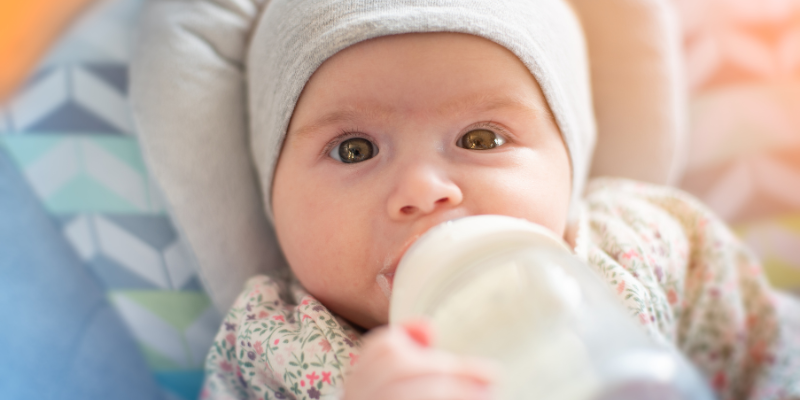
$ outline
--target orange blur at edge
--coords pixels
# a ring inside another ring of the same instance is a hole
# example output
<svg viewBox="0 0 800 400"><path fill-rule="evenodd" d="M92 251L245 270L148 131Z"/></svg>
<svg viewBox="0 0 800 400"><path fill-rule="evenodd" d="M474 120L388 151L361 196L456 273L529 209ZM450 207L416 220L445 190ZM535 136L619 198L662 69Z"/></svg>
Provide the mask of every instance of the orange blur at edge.
<svg viewBox="0 0 800 400"><path fill-rule="evenodd" d="M21 83L25 80L35 67L41 57L58 36L87 4L94 0L0 0L0 107L4 104Z"/></svg>

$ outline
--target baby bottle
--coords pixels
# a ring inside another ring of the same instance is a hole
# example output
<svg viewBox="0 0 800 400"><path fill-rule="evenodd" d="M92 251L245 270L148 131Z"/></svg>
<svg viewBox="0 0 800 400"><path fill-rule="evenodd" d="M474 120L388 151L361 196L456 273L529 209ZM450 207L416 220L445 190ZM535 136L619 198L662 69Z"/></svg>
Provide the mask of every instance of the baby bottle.
<svg viewBox="0 0 800 400"><path fill-rule="evenodd" d="M545 228L524 220L504 216L484 215L449 221L431 229L412 245L402 259L395 274L389 319L393 324L417 317L426 317L431 321L437 334L435 346L458 354L484 357L497 361L501 368L498 390L501 399L573 400L606 399L700 400L713 399L713 395L693 367L669 344L657 343L631 318L620 302L596 273L574 256L564 242Z"/></svg>

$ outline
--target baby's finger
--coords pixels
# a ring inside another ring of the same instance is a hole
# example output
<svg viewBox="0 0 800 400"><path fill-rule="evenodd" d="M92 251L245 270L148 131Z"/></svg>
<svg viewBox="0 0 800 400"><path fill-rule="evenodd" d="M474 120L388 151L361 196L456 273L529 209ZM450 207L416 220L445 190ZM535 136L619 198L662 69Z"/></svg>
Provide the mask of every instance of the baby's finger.
<svg viewBox="0 0 800 400"><path fill-rule="evenodd" d="M377 393L381 399L394 400L404 400L408 399L421 400L489 400L494 398L491 386L478 383L471 379L449 375L427 375L405 380L393 382L383 393Z"/></svg>
<svg viewBox="0 0 800 400"><path fill-rule="evenodd" d="M418 344L424 347L429 347L433 345L434 341L434 335L433 328L430 323L430 322L424 319L408 320L401 325L407 335Z"/></svg>
<svg viewBox="0 0 800 400"><path fill-rule="evenodd" d="M372 388L384 388L397 382L429 375L448 375L458 378L468 380L477 384L489 385L495 382L498 375L496 367L488 360L458 356L444 351L421 346L405 332L405 328L394 326L370 334L370 338L365 341L361 359L352 372L351 380L357 381L366 392L373 392Z"/></svg>
<svg viewBox="0 0 800 400"><path fill-rule="evenodd" d="M425 357L418 359L419 366L416 369L421 372L428 374L447 374L473 380L478 383L483 384L491 384L497 381L499 374L499 366L491 360L475 357L459 356L445 351L434 349L430 349Z"/></svg>
<svg viewBox="0 0 800 400"><path fill-rule="evenodd" d="M497 374L496 369L489 360L458 356L448 352L421 346L418 342L409 335L404 327L393 326L378 332L370 337L366 342L362 352L361 365L380 365L384 368L370 372L378 383L383 376L390 376L394 379L403 379L416 376L430 374L450 374L472 378L483 383L492 383Z"/></svg>
<svg viewBox="0 0 800 400"><path fill-rule="evenodd" d="M490 385L496 382L499 375L497 366L490 360L458 356L444 351L428 348L417 351L401 354L402 348L392 348L384 353L385 357L381 360L376 359L375 365L382 365L379 370L372 371L375 384L395 382L427 376L450 376L461 379L465 379L480 385Z"/></svg>

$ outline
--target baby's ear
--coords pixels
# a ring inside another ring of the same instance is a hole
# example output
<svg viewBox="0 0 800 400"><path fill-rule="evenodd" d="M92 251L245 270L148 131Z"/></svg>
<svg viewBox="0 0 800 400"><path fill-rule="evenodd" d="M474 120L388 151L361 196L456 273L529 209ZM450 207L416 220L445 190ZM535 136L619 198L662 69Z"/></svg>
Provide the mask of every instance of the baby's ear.
<svg viewBox="0 0 800 400"><path fill-rule="evenodd" d="M582 22L589 53L594 107L597 124L597 141L590 176L619 176L659 184L675 184L680 177L684 166L683 157L687 123L688 92L682 70L681 34L676 11L670 0L568 0Z"/></svg>
<svg viewBox="0 0 800 400"><path fill-rule="evenodd" d="M264 211L258 181L251 158L244 72L250 37L266 2L262 0L161 0L146 2L143 8L131 68L131 101L140 140L150 170L164 192L171 214L199 265L199 273L214 304L223 312L228 309L249 277L261 273L270 273L284 267L280 250Z"/></svg>

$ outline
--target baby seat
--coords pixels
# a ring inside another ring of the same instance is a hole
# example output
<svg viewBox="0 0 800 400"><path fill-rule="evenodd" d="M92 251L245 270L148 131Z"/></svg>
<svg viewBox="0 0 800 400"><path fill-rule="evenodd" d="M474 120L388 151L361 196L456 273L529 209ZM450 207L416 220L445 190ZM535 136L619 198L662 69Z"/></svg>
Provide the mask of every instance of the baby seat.
<svg viewBox="0 0 800 400"><path fill-rule="evenodd" d="M41 235L31 220L22 221L23 231L37 234L35 244L21 251L34 252L66 238L69 245L47 266L60 269L69 257L88 274L67 297L57 298L48 292L35 294L48 302L66 300L91 289L110 300L129 331L117 330L113 321L98 327L108 336L134 338L113 343L118 348L101 352L116 356L108 366L121 363L133 366L125 374L138 376L137 346L161 389L150 387L146 376L127 387L132 396L158 392L167 398L195 398L200 387L204 355L219 325L219 313L226 310L249 275L281 271L284 265L263 211L248 149L244 71L249 34L267 0L154 0L142 8L144 0L105 0L94 6L58 45L14 100L0 114L0 151L10 155L11 164L0 162L0 199L23 190L6 184L9 172L22 175L37 199L35 206L43 210L37 225L52 225L52 235ZM680 34L668 0L574 0L589 39L595 105L599 134L593 169L594 175L618 175L663 184L677 184L684 168L683 149L696 138L683 135L686 101L682 88ZM5 354L32 359L28 343L25 351L3 354L0 370L0 397L19 398L21 393L49 394L45 379L37 382L15 370L20 365ZM11 272L19 266L5 240L0 246L1 316L25 315L26 306L5 285L27 284ZM111 384L100 363L71 366L81 374L69 376L95 388ZM127 62L132 61L132 103L138 119L134 125L128 98ZM19 209L0 209L2 225L19 227L10 216ZM143 20L136 51L130 56L136 18ZM16 319L0 338L5 344L16 324L33 325ZM704 107L725 94L713 92L701 99ZM72 337L93 338L88 330L82 330L79 322ZM64 354L76 354L77 343L62 343ZM25 236L0 228L0 237ZM149 174L140 155L140 142L149 164ZM65 392L53 391L51 397L70 398ZM756 238L775 237L767 225L768 235L754 233ZM17 386L8 385L8 378L24 380ZM800 289L800 279L783 278ZM153 178L165 189L163 199Z"/></svg>

